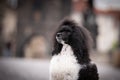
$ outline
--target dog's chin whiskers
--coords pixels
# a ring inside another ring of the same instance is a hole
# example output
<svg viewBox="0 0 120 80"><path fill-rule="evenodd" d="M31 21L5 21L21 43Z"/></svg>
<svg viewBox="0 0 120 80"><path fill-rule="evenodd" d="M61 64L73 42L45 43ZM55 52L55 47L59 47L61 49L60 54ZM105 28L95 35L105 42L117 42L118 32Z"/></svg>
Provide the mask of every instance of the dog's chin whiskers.
<svg viewBox="0 0 120 80"><path fill-rule="evenodd" d="M62 43L60 44L65 45L65 42L63 41L60 42Z"/></svg>

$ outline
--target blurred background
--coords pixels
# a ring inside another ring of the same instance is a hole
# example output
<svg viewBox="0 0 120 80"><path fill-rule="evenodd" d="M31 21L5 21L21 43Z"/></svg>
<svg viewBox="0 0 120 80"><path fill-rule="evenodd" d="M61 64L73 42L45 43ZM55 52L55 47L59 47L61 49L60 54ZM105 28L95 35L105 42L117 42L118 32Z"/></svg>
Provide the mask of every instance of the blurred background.
<svg viewBox="0 0 120 80"><path fill-rule="evenodd" d="M49 80L49 62L51 58L51 54L53 43L53 36L61 20L62 20L66 17L70 17L82 26L83 26L88 29L91 33L94 42L93 47L90 53L91 59L97 64L99 73L100 75L100 80L120 80L120 68L119 70L120 64L120 0L0 0L0 80Z"/></svg>

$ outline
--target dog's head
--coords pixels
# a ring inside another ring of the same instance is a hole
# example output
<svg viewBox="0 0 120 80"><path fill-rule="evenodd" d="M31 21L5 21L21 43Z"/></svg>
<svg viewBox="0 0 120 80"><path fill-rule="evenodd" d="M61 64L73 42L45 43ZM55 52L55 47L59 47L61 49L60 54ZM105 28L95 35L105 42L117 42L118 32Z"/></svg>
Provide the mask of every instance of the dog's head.
<svg viewBox="0 0 120 80"><path fill-rule="evenodd" d="M69 44L70 40L72 37L73 35L74 37L75 30L76 26L75 28L76 24L74 21L70 20L66 19L68 20L65 20L60 24L58 29L55 35L57 42L61 44L65 44L63 43Z"/></svg>
<svg viewBox="0 0 120 80"><path fill-rule="evenodd" d="M88 37L90 37L88 33L89 33L85 28L80 26L72 20L64 20L60 26L59 27L55 35L55 37L58 43L62 44L66 43L67 44L75 44L76 43L80 45L82 44L87 46L89 41L88 42L88 38L90 41L90 38Z"/></svg>
<svg viewBox="0 0 120 80"><path fill-rule="evenodd" d="M72 35L73 30L72 26L68 25L61 25L59 30L58 30L56 34L56 38L57 42L62 44L67 43L68 43L69 40L71 35Z"/></svg>

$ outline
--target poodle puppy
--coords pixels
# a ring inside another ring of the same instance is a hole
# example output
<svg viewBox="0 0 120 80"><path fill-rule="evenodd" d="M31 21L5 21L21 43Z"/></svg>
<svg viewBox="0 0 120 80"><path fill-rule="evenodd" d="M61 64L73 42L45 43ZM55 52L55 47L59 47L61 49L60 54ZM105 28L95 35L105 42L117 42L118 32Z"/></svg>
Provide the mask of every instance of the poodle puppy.
<svg viewBox="0 0 120 80"><path fill-rule="evenodd" d="M89 52L90 46L89 41L91 40L90 37L89 33L85 28L78 25L78 24L71 20L64 20L59 26L59 27L56 33L55 32L54 41L54 48L52 54L52 58L50 64L50 80L97 80L99 79L98 74L97 68L95 64L93 63L91 63L91 61L89 57Z"/></svg>

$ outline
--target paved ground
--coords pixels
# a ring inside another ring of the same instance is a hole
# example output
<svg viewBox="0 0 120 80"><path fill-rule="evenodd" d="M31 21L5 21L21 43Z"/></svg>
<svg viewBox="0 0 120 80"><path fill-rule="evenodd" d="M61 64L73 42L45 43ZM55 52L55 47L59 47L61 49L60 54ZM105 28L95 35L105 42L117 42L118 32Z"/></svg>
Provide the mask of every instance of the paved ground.
<svg viewBox="0 0 120 80"><path fill-rule="evenodd" d="M47 61L39 60L35 60L19 59L0 59L0 80L49 80L49 61L45 60ZM97 63L98 69L100 76L100 80L120 80L120 70L113 67L108 64L104 63Z"/></svg>
<svg viewBox="0 0 120 80"><path fill-rule="evenodd" d="M1 59L0 62L0 80L49 80L49 61L33 60L17 59Z"/></svg>

